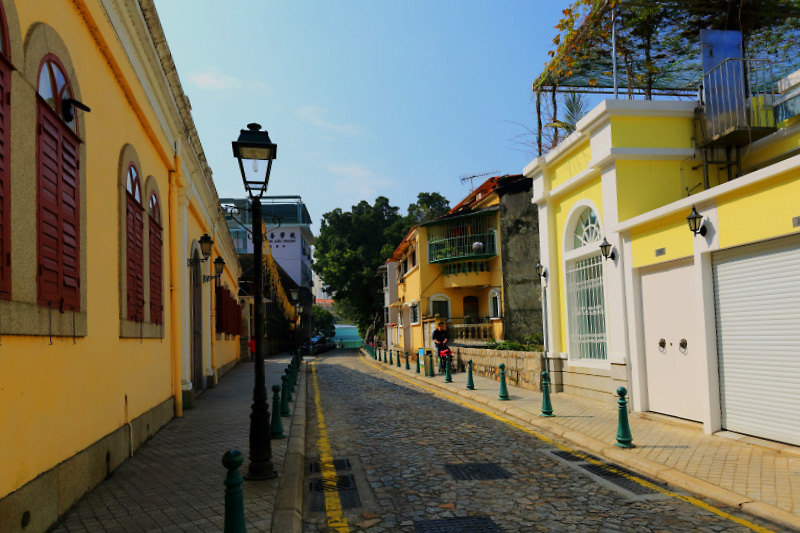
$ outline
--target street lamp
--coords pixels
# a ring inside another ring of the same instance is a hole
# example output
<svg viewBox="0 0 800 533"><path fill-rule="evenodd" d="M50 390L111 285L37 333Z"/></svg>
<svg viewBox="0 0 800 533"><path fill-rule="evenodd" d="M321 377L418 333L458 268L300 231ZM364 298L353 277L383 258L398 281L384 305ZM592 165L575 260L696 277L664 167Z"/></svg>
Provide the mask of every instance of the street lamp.
<svg viewBox="0 0 800 533"><path fill-rule="evenodd" d="M535 266L535 270L540 279L540 283L542 294L542 318L544 358L545 368L549 375L550 367L548 355L549 349L547 319L547 294L546 290L547 270L539 261Z"/></svg>
<svg viewBox="0 0 800 533"><path fill-rule="evenodd" d="M608 242L606 238L604 236L603 242L599 246L602 256L607 260L611 259L613 261L616 257L612 244Z"/></svg>
<svg viewBox="0 0 800 533"><path fill-rule="evenodd" d="M694 235L700 234L702 236L706 236L707 230L703 222L703 216L698 213L695 206L692 206L692 210L690 214L687 218L687 222L690 229Z"/></svg>
<svg viewBox="0 0 800 533"><path fill-rule="evenodd" d="M270 420L263 359L263 335L264 321L262 303L263 281L262 246L263 242L261 200L266 191L272 164L276 156L277 145L271 142L267 131L261 131L261 125L254 123L249 123L246 130L241 130L238 139L232 143L233 155L238 161L244 187L251 200L252 234L254 250L254 272L253 277L255 363L254 368L255 380L251 410L249 442L250 450L247 478L255 480L274 478L276 474L271 458Z"/></svg>
<svg viewBox="0 0 800 533"><path fill-rule="evenodd" d="M295 325L295 350L298 355L300 354L300 341L301 337L300 333L300 329L302 314L303 307L299 300L301 292L300 292L299 288L290 289L291 298L294 303L297 316L297 321Z"/></svg>

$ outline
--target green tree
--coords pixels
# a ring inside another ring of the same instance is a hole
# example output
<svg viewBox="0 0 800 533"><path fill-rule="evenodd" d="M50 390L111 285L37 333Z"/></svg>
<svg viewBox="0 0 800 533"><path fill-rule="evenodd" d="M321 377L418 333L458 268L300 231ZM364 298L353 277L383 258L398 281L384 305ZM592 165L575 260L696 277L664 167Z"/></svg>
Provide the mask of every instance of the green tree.
<svg viewBox="0 0 800 533"><path fill-rule="evenodd" d="M314 332L315 335L322 335L331 338L335 335L335 319L334 315L324 308L320 306L314 305L312 309L312 317Z"/></svg>
<svg viewBox="0 0 800 533"><path fill-rule="evenodd" d="M450 208L449 202L444 196L437 192L430 193L422 192L418 194L416 203L409 205L408 210L407 223L409 227L415 224L420 224L432 220L449 212Z"/></svg>

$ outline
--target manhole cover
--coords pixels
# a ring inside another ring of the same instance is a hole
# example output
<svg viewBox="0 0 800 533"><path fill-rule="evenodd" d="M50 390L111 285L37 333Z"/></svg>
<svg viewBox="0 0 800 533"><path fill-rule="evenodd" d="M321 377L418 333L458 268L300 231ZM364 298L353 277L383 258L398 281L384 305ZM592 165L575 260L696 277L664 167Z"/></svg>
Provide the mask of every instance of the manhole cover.
<svg viewBox="0 0 800 533"><path fill-rule="evenodd" d="M315 479L310 481L309 487L310 493L310 511L316 512L325 510L325 493L337 492L340 501L342 509L346 509L359 508L361 504L354 478L352 474L341 476L337 476L336 480Z"/></svg>
<svg viewBox="0 0 800 533"><path fill-rule="evenodd" d="M347 470L351 470L351 465L348 459L334 459L333 464L336 471ZM309 466L310 473L321 473L321 466L319 462L312 462Z"/></svg>
<svg viewBox="0 0 800 533"><path fill-rule="evenodd" d="M493 463L464 463L462 464L446 464L445 469L450 476L456 480L484 480L507 479L511 475L497 464Z"/></svg>
<svg viewBox="0 0 800 533"><path fill-rule="evenodd" d="M502 533L502 529L488 517L462 517L460 518L448 518L435 520L415 522L415 529L416 533Z"/></svg>
<svg viewBox="0 0 800 533"><path fill-rule="evenodd" d="M610 469L604 465L599 465L587 463L578 465L581 468L592 474L602 478L627 491L637 495L653 494L652 490L626 477L621 473ZM616 466L614 470L625 471L625 470Z"/></svg>

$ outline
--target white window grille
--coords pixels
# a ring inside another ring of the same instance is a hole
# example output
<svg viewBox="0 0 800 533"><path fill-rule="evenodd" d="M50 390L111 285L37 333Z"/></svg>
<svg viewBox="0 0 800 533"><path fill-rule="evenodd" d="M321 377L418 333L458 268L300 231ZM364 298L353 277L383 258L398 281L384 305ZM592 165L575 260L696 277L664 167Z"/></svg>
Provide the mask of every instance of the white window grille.
<svg viewBox="0 0 800 533"><path fill-rule="evenodd" d="M606 329L604 311L604 300L602 259L599 254L573 261L567 264L566 274L568 298L569 327L569 352L572 359L606 360Z"/></svg>

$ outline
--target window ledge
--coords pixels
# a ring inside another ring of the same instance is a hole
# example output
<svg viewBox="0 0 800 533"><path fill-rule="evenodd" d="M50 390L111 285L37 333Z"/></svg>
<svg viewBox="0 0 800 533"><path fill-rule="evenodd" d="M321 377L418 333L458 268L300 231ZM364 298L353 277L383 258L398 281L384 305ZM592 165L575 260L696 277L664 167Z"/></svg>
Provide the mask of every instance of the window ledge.
<svg viewBox="0 0 800 533"><path fill-rule="evenodd" d="M83 337L87 335L87 316L85 311L68 311L61 312L57 310L26 302L0 300L0 306L1 324L0 333L14 335L50 336L67 337Z"/></svg>
<svg viewBox="0 0 800 533"><path fill-rule="evenodd" d="M120 338L158 338L163 339L164 335L164 329L163 324L156 324L140 322L137 322L125 319L120 319Z"/></svg>

